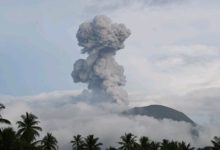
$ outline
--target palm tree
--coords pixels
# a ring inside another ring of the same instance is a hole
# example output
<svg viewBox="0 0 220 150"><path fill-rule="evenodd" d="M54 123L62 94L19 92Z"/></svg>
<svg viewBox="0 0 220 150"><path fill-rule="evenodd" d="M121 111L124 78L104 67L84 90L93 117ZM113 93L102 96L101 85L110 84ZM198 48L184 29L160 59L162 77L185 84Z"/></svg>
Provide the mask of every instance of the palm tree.
<svg viewBox="0 0 220 150"><path fill-rule="evenodd" d="M165 138L162 142L160 147L162 148L159 150L177 150L178 149L178 145L177 142L171 141L170 143L170 141L166 139Z"/></svg>
<svg viewBox="0 0 220 150"><path fill-rule="evenodd" d="M144 136L139 139L140 145L140 149L143 150L151 150L151 147L150 142L148 137Z"/></svg>
<svg viewBox="0 0 220 150"><path fill-rule="evenodd" d="M182 141L181 143L178 143L178 148L181 150L194 150L195 148L193 146L192 148L189 142L186 146L186 143Z"/></svg>
<svg viewBox="0 0 220 150"><path fill-rule="evenodd" d="M81 135L77 134L79 135L73 136L73 140L69 142L73 144L72 145L73 150L82 150L84 145L84 143Z"/></svg>
<svg viewBox="0 0 220 150"><path fill-rule="evenodd" d="M36 136L39 136L39 131L42 131L42 128L36 125L40 124L39 123L38 118L34 115L31 113L27 113L27 111L25 115L21 115L22 121L17 121L18 127L17 135L20 136L21 139L30 144L36 139Z"/></svg>
<svg viewBox="0 0 220 150"><path fill-rule="evenodd" d="M1 113L0 115L0 123L11 124L9 120L2 118ZM0 103L0 111L6 108L5 107L4 105Z"/></svg>
<svg viewBox="0 0 220 150"><path fill-rule="evenodd" d="M117 148L113 147L110 146L110 147L105 150L117 150Z"/></svg>
<svg viewBox="0 0 220 150"><path fill-rule="evenodd" d="M95 138L94 135L88 135L84 140L84 149L87 150L100 150L101 149L100 146L104 144L98 142L99 138Z"/></svg>
<svg viewBox="0 0 220 150"><path fill-rule="evenodd" d="M0 129L0 149L3 150L12 150L16 149L17 141L16 132L10 127L6 127L8 128Z"/></svg>
<svg viewBox="0 0 220 150"><path fill-rule="evenodd" d="M199 148L196 150L213 150L212 147L208 146L207 146L203 148Z"/></svg>
<svg viewBox="0 0 220 150"><path fill-rule="evenodd" d="M220 137L215 136L213 140L211 140L211 141L213 145L212 149L215 150L220 150Z"/></svg>
<svg viewBox="0 0 220 150"><path fill-rule="evenodd" d="M46 133L48 134L39 142L41 142L41 146L40 146L42 150L57 150L58 148L57 142L58 143L56 138L50 133Z"/></svg>
<svg viewBox="0 0 220 150"><path fill-rule="evenodd" d="M131 150L136 149L138 144L136 142L136 136L135 136L131 133L126 134L126 132L124 136L121 136L121 140L123 141L117 143L122 146L118 148L120 149L118 150Z"/></svg>
<svg viewBox="0 0 220 150"><path fill-rule="evenodd" d="M150 144L151 150L159 150L160 146L160 144L161 143L152 141Z"/></svg>

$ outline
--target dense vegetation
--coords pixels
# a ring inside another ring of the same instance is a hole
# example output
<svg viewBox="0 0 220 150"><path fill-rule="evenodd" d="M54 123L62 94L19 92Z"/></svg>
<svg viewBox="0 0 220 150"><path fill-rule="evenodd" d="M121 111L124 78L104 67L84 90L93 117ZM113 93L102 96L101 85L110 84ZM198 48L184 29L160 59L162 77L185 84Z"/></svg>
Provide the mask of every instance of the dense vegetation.
<svg viewBox="0 0 220 150"><path fill-rule="evenodd" d="M11 126L10 128L11 122L8 120L2 117L0 112L0 124L5 124L10 127L1 128L0 131L0 150L58 150L58 142L56 138L51 134L53 133L48 133L44 136L42 140L37 139L40 135L42 129L39 125L38 117L31 113L27 113L21 116L21 120L16 122L17 126L17 132ZM173 141L170 141L166 139L160 142L156 142L151 140L145 136L138 138L131 133L124 134L126 135L121 136L118 143L118 147L110 147L105 150L196 150L196 148L192 147L189 143ZM99 142L99 138L92 135L88 135L87 137L83 137L80 135L75 135L69 144L72 144L72 150L99 150L104 149L102 146L103 144ZM220 137L215 137L211 141L213 146L209 146L202 148L198 148L197 150L220 150ZM0 111L6 107L2 104L0 104Z"/></svg>

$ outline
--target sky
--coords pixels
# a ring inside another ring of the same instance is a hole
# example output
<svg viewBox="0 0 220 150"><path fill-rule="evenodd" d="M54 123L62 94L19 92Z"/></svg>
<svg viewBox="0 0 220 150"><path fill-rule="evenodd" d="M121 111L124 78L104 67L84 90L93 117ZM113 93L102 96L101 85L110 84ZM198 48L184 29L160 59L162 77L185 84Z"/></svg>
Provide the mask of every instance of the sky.
<svg viewBox="0 0 220 150"><path fill-rule="evenodd" d="M20 96L31 95L58 90L67 90L84 88L84 85L78 84L73 84L70 74L73 67L73 63L76 59L84 56L80 54L80 48L75 37L79 24L98 15L103 14L109 16L113 21L123 23L131 30L132 34L126 42L126 46L124 50L120 51L117 56L117 61L124 66L127 79L127 90L143 91L151 95L184 93L201 88L217 87L220 82L218 78L219 72L218 68L219 48L219 23L218 19L219 15L218 1L213 0L210 2L193 0L176 1L170 0L144 1L140 0L132 1L127 0L106 2L108 1L99 2L95 0L77 1L40 1L35 2L19 1L3 1L1 3L1 8L0 19L1 23L0 36L0 91L1 95L9 95Z"/></svg>
<svg viewBox="0 0 220 150"><path fill-rule="evenodd" d="M50 92L56 90L67 90L83 88L86 86L79 84L74 84L70 75L73 67L73 62L77 59L84 56L80 54L80 48L75 37L79 24L86 20L90 19L97 15L103 14L108 16L116 22L124 23L131 30L132 34L126 42L126 48L118 53L117 60L120 64L124 66L127 79L126 89L130 91L142 91L149 95L174 94L184 94L190 91L201 88L218 87L220 82L218 78L219 72L218 66L219 50L219 23L218 19L219 15L218 1L199 1L195 0L191 1L174 1L170 0L144 1L139 0L133 1L126 0L109 2L105 1L101 2L94 0L88 0L80 2L76 1L67 1L63 2L58 1L39 1L35 2L19 1L1 1L1 6L0 53L0 91L1 95L8 95L21 96L38 94L44 92Z"/></svg>
<svg viewBox="0 0 220 150"><path fill-rule="evenodd" d="M52 113L57 109L63 110L68 109L60 117L66 116L67 120L72 123L77 120L83 121L83 116L80 120L75 114L73 117L67 115L69 113L76 113L71 110L76 108L80 110L79 114L92 111L99 118L105 118L105 115L97 115L97 112L107 113L95 106L91 106L81 102L67 106L70 100L86 88L86 84L74 83L70 75L73 69L73 63L80 58L86 58L81 53L81 48L77 44L76 33L80 24L86 20L90 20L97 15L105 15L111 18L113 22L122 23L131 30L131 35L125 42L125 48L119 51L116 56L116 61L124 67L127 82L125 88L128 92L129 98L129 106L142 106L152 104L160 104L175 108L185 113L196 122L208 129L203 131L207 135L211 135L207 139L214 133L219 130L220 111L218 111L220 106L219 98L220 82L220 46L219 42L220 36L220 9L219 0L162 0L113 0L109 1L87 0L80 1L72 0L60 1L62 0L42 0L34 1L22 0L18 1L14 0L0 0L0 7L0 102L5 103L8 109L5 113L12 121L25 110L36 112L42 119L43 124L48 130L56 132L60 140L68 131L62 131L55 127L49 128L48 118L52 118L52 122L61 118L57 117L53 118ZM138 122L142 122L142 118L136 118L137 124L135 125L129 120L123 118L128 130L130 126L137 126ZM143 130L138 130L137 133L145 132L149 133L150 130L143 127ZM84 120L92 123L88 130L96 125L86 117ZM117 116L111 115L112 120L120 120ZM157 123L153 124L164 124L167 128L170 123ZM16 108L17 112L12 113L12 108ZM208 130L211 125L215 130ZM48 113L47 117L43 115L43 112ZM51 111L45 112L49 106ZM152 138L158 138L158 137L152 134ZM36 104L40 108L34 108ZM69 130L81 130L73 128ZM57 124L63 126L61 122ZM97 130L96 133L101 134ZM147 123L152 122L148 120Z"/></svg>

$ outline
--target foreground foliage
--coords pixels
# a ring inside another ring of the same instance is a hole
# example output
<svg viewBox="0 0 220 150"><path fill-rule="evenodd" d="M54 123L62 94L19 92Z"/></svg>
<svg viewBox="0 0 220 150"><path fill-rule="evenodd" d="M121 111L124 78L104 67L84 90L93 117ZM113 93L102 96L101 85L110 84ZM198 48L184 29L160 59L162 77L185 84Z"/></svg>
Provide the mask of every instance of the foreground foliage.
<svg viewBox="0 0 220 150"><path fill-rule="evenodd" d="M39 125L40 121L39 122L38 117L31 113L26 112L24 115L21 115L21 120L16 122L18 130L16 132L11 126L10 128L11 122L0 115L0 124L8 125L8 127L0 128L0 150L58 150L58 142L56 138L51 133L47 133L41 140L37 139L40 135L42 129ZM120 137L120 141L117 143L118 147L113 147L111 146L105 150L196 150L196 148L192 147L189 143L174 141L172 141L165 139L160 142L150 140L147 136L143 136L138 139L136 136L131 133L126 133ZM80 134L73 136L73 138L70 142L73 150L98 150L105 149L100 141L99 143L99 138L93 135L89 135L83 138ZM201 148L197 148L197 150L216 150L220 150L220 137L215 137L211 140L212 146L208 146ZM0 111L6 108L4 105L0 103Z"/></svg>
<svg viewBox="0 0 220 150"><path fill-rule="evenodd" d="M47 135L40 141L41 143L40 149L45 150L54 150L58 149L58 147L57 143L58 143L56 139L52 134L53 133L47 133Z"/></svg>
<svg viewBox="0 0 220 150"><path fill-rule="evenodd" d="M1 116L1 111L6 108L5 107L1 102L0 104L0 125L2 123L7 124L11 124L10 121L6 119Z"/></svg>

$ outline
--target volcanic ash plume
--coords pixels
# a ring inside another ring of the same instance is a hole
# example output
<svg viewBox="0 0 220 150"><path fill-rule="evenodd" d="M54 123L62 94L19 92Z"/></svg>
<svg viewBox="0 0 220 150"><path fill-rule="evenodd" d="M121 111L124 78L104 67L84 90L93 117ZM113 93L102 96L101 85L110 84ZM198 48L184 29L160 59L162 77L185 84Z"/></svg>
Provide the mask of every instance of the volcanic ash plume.
<svg viewBox="0 0 220 150"><path fill-rule="evenodd" d="M85 59L80 59L76 61L74 65L74 69L72 75L74 82L79 82L88 83L88 88L92 93L95 98L101 98L116 102L121 104L126 103L127 96L127 92L121 87L125 85L126 81L124 74L124 70L122 66L118 65L114 58L114 56L118 50L124 48L124 42L126 38L130 35L130 30L126 28L123 24L116 24L111 22L110 18L103 16L97 16L90 22L86 22L81 24L79 28L76 36L78 40L78 45L83 47L82 54L87 53L88 57Z"/></svg>

